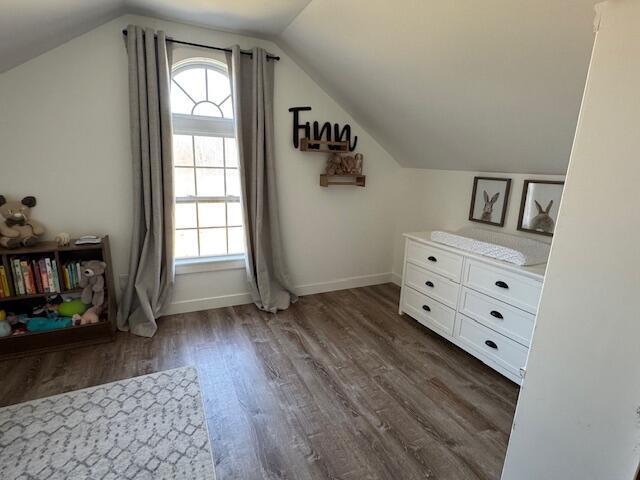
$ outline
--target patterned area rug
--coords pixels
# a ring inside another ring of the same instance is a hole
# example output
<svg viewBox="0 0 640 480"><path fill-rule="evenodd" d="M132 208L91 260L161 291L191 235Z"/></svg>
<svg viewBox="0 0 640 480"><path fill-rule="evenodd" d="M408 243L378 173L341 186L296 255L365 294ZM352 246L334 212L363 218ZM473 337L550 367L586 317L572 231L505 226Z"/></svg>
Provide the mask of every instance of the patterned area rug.
<svg viewBox="0 0 640 480"><path fill-rule="evenodd" d="M11 406L0 409L0 479L5 480L136 479L164 479L215 480L215 475L197 371L188 367L143 376Z"/></svg>

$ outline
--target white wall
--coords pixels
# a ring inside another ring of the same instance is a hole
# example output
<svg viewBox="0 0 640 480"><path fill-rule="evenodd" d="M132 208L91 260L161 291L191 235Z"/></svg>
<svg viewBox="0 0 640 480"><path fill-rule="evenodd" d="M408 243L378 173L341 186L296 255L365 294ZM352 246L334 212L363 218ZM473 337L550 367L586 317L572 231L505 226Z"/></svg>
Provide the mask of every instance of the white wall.
<svg viewBox="0 0 640 480"><path fill-rule="evenodd" d="M126 273L131 223L131 178L128 111L127 60L121 31L129 22L164 29L170 36L187 41L224 46L238 43L244 48L262 46L283 58L276 66L275 112L277 165L284 240L293 279L302 293L386 281L390 279L396 184L399 168L395 161L292 61L271 42L142 17L124 16L101 26L0 76L0 193L10 197L37 196L39 203L33 214L54 234L63 230L76 235L87 233L110 234L117 275ZM351 124L359 139L358 148L365 156L366 188L320 188L318 176L324 165L324 155L295 151L291 143L291 116L288 107L310 105L314 109L305 119ZM242 269L182 275L177 278L174 312L249 301Z"/></svg>
<svg viewBox="0 0 640 480"><path fill-rule="evenodd" d="M640 176L640 2L636 0L616 0L604 4L564 193L523 387L521 391L502 480L604 480L631 480L636 472L640 456L640 315L637 305L640 288L640 228L638 208Z"/></svg>
<svg viewBox="0 0 640 480"><path fill-rule="evenodd" d="M528 236L544 242L550 242L549 237L517 231L517 225L524 179L563 180L565 176L503 173L488 173L446 170L402 169L400 182L403 186L397 214L393 271L395 281L399 281L402 271L404 244L403 232L439 229L454 230L469 226L485 229L492 229L518 235ZM508 209L504 228L468 221L474 176L486 176L512 179L510 196L507 207Z"/></svg>

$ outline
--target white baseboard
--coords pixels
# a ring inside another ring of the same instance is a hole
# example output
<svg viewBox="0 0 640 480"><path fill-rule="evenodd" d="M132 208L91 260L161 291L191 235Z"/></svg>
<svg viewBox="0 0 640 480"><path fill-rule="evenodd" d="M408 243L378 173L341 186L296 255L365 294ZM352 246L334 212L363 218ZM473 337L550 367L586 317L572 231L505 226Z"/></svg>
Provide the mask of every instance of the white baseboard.
<svg viewBox="0 0 640 480"><path fill-rule="evenodd" d="M345 278L324 282L302 285L295 287L297 295L308 295L352 288L356 288L386 283L392 281L391 277L392 273L384 273L380 274L376 274Z"/></svg>
<svg viewBox="0 0 640 480"><path fill-rule="evenodd" d="M392 273L391 274L391 282L397 285L397 286L401 286L402 284L402 275L394 272Z"/></svg>
<svg viewBox="0 0 640 480"><path fill-rule="evenodd" d="M301 296L360 287L375 285L391 282L397 283L393 277L393 273L384 273L380 274L376 274L345 278L324 282L302 285L295 287L296 293ZM165 315L179 314L211 309L247 304L252 303L251 295L247 292L227 295L174 302L168 306Z"/></svg>
<svg viewBox="0 0 640 480"><path fill-rule="evenodd" d="M168 306L165 315L169 315L194 312L199 311L218 308L247 304L252 303L251 295L248 293L237 293L239 294L234 294L212 297L174 302Z"/></svg>

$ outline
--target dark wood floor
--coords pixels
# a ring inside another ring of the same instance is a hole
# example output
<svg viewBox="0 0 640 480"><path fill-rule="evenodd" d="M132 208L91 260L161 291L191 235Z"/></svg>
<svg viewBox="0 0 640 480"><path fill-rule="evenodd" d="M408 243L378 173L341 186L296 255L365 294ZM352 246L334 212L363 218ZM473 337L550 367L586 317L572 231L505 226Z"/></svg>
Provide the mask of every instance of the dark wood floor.
<svg viewBox="0 0 640 480"><path fill-rule="evenodd" d="M517 387L473 358L409 318L397 316L398 288L389 284L304 297L290 309L273 316L259 311L250 305L161 318L158 334L151 340L120 333L115 343L49 354L1 363L0 406L11 404L148 373L188 365L197 365L203 390L218 479L308 479L499 479L518 392Z"/></svg>

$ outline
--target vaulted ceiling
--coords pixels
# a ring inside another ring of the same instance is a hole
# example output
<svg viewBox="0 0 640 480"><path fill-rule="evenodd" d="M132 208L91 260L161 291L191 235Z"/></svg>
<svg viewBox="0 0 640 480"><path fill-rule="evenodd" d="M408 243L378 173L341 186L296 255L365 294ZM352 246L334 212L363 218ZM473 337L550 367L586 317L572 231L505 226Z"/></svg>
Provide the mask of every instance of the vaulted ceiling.
<svg viewBox="0 0 640 480"><path fill-rule="evenodd" d="M565 173L593 41L593 0L393 0L114 0L3 0L0 4L0 73L124 13L138 13L218 29L241 32L271 38L290 54L402 165L425 168L538 173Z"/></svg>

